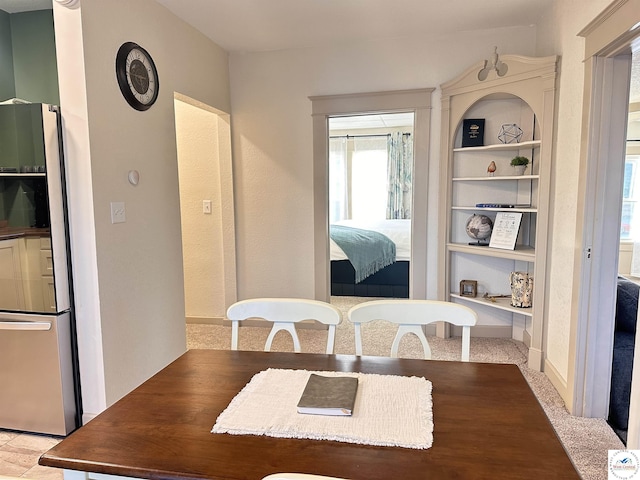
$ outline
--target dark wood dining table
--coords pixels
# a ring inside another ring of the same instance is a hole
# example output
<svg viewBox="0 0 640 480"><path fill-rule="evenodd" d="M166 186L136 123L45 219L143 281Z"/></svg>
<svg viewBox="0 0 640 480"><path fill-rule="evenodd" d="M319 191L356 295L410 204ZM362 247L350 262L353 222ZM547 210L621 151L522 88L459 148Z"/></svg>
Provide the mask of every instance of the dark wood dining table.
<svg viewBox="0 0 640 480"><path fill-rule="evenodd" d="M41 456L39 464L76 471L97 473L129 477L170 480L213 479L259 479L276 472L310 473L356 480L395 479L528 479L576 479L580 478L541 406L516 365L389 358L384 357L243 351L190 350ZM213 434L211 429L220 413L255 374L268 368L355 372L424 377L432 382L433 422L433 446L427 449L385 447L320 440L292 439L253 435Z"/></svg>

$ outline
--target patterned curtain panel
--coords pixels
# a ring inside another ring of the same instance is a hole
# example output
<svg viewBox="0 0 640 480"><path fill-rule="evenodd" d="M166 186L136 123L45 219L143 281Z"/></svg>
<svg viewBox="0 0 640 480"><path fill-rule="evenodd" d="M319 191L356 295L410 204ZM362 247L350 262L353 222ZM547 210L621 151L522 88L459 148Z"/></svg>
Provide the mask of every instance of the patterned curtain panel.
<svg viewBox="0 0 640 480"><path fill-rule="evenodd" d="M413 144L412 135L399 132L395 132L388 137L388 184L387 219L411 219L412 180L413 150Z"/></svg>

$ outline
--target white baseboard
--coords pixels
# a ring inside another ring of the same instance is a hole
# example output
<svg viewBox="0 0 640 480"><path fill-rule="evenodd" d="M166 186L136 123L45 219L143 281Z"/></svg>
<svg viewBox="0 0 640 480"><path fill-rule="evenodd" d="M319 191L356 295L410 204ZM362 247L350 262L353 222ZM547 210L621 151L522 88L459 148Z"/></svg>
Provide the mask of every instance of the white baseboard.
<svg viewBox="0 0 640 480"><path fill-rule="evenodd" d="M565 404L570 414L574 414L571 411L572 399L569 390L568 391L566 380L562 378L562 377L554 366L549 361L545 359L544 366L544 372L547 377L558 392Z"/></svg>
<svg viewBox="0 0 640 480"><path fill-rule="evenodd" d="M94 414L83 412L82 417L82 424L84 425L95 418L98 414Z"/></svg>
<svg viewBox="0 0 640 480"><path fill-rule="evenodd" d="M231 326L231 321L223 317L186 317L186 324L201 324L214 325ZM327 330L327 326L314 321L306 321L306 320L296 324L296 328L323 330ZM257 319L249 319L242 321L241 326L252 327L269 327L270 325L263 320Z"/></svg>
<svg viewBox="0 0 640 480"><path fill-rule="evenodd" d="M512 338L512 327L508 326L489 326L477 325L471 328L471 337ZM225 318L221 317L186 317L186 324L203 324L231 326L231 322ZM326 330L327 326L321 324L313 321L304 321L297 324L297 327L304 328L322 330ZM249 319L242 322L241 326L259 327L263 327L267 326L263 320L257 319ZM425 328L425 335L436 335L436 325L430 325ZM462 328L454 326L451 331L451 336L461 336Z"/></svg>
<svg viewBox="0 0 640 480"><path fill-rule="evenodd" d="M186 316L186 324L205 324L218 325L222 325L224 321L224 317L204 317Z"/></svg>
<svg viewBox="0 0 640 480"><path fill-rule="evenodd" d="M542 350L531 347L528 347L528 354L527 365L530 369L541 372L544 371L544 356Z"/></svg>
<svg viewBox="0 0 640 480"><path fill-rule="evenodd" d="M512 338L512 327L510 326L477 325L472 327L471 328L471 337L505 338ZM452 336L462 336L462 327L453 326L451 330Z"/></svg>

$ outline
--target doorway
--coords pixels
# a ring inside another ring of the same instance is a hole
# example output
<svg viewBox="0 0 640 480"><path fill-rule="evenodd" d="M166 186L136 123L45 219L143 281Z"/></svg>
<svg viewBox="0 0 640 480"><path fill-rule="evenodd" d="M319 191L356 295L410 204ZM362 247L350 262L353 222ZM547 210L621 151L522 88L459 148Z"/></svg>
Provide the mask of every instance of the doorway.
<svg viewBox="0 0 640 480"><path fill-rule="evenodd" d="M406 112L411 112L414 116L414 154L411 244L411 255L409 277L409 297L427 299L428 284L436 286L435 276L430 283L427 277L427 263L436 265L435 249L429 252L428 244L437 241L437 230L427 231L428 212L429 150L431 99L432 88L391 92L380 92L310 97L312 104L313 130L314 186L314 257L315 299L328 301L330 297L329 243L329 151L329 119L333 117ZM432 212L432 217L437 219L437 212ZM428 259L430 253L434 257Z"/></svg>
<svg viewBox="0 0 640 480"><path fill-rule="evenodd" d="M579 34L585 38L585 102L582 155L585 167L580 179L580 196L585 202L579 206L582 223L581 249L576 250L574 282L580 287L573 292L577 312L572 320L575 336L570 348L575 352L575 362L569 374L569 385L573 386L572 414L607 419L611 376L617 275L622 203L623 177L630 84L631 54L638 42L637 2L620 3L606 10ZM630 412L627 448L636 449L640 444L640 412L633 412L633 407ZM637 341L634 370L636 384L640 379L638 372L638 343ZM640 392L631 388L631 403L632 407Z"/></svg>
<svg viewBox="0 0 640 480"><path fill-rule="evenodd" d="M187 323L221 323L225 316L226 308L237 300L235 240L231 152L230 115L183 95L176 94L174 99L182 239L184 279L185 313Z"/></svg>
<svg viewBox="0 0 640 480"><path fill-rule="evenodd" d="M329 216L331 295L338 296L409 298L409 274L411 254L411 221L413 181L413 112L329 117Z"/></svg>

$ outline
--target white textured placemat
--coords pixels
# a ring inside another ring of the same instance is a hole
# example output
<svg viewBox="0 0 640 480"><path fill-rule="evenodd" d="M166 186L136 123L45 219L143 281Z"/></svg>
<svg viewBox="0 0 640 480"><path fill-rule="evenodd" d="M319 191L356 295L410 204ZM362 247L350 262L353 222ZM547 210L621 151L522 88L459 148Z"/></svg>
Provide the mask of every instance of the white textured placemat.
<svg viewBox="0 0 640 480"><path fill-rule="evenodd" d="M211 433L248 434L276 437L330 440L351 443L423 449L431 447L433 440L432 383L424 378L344 372L314 371L281 369L267 369L256 374L251 380L234 398L217 419ZM353 416L306 415L297 413L296 407L311 372L328 376L358 376L359 382Z"/></svg>

